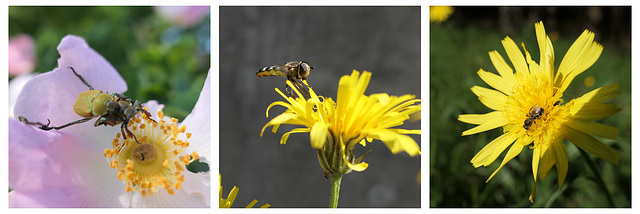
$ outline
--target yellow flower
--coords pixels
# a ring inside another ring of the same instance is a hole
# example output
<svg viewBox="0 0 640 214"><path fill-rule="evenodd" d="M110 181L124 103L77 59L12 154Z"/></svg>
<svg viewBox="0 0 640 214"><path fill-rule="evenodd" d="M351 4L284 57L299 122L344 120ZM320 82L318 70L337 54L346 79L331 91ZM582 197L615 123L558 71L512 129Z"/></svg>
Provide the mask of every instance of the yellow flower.
<svg viewBox="0 0 640 214"><path fill-rule="evenodd" d="M438 23L446 21L454 11L454 8L451 6L430 6L430 22L438 22Z"/></svg>
<svg viewBox="0 0 640 214"><path fill-rule="evenodd" d="M509 146L511 146L500 166L487 180L487 182L510 160L517 156L526 145L533 150L532 168L535 184L529 199L533 203L539 174L541 180L547 176L551 168L555 165L558 172L559 189L563 185L568 169L568 160L566 151L562 143L566 138L579 148L613 164L619 164L621 155L592 136L593 135L617 141L619 133L617 128L592 121L603 119L616 113L620 110L613 104L602 102L618 96L621 92L618 84L601 87L563 105L561 97L574 78L595 63L604 48L594 41L594 34L586 29L568 50L554 76L554 53L551 41L545 32L544 25L540 22L535 25L536 33L541 55L539 64L533 61L523 45L525 56L513 41L508 37L501 41L515 70L515 74L512 69L497 51L489 52L490 57L500 76L480 69L477 74L489 85L497 90L474 86L471 89L483 104L496 111L485 114L470 114L460 115L458 119L462 122L479 125L463 132L463 136L502 127L504 134L495 139L478 152L471 162L474 167L489 166Z"/></svg>
<svg viewBox="0 0 640 214"><path fill-rule="evenodd" d="M219 189L219 208L231 208L234 202L236 197L239 190L240 189L235 186L233 187L226 199L222 198L223 186L222 188L221 181L221 174L219 174L219 184L220 182ZM246 208L251 208L259 201L255 200L254 199L251 203L246 206ZM267 203L260 207L261 208L267 208L271 205Z"/></svg>
<svg viewBox="0 0 640 214"><path fill-rule="evenodd" d="M421 130L410 130L394 128L410 118L411 114L420 111L422 105L414 103L420 102L420 99L414 99L416 95L390 96L386 93L363 95L371 77L371 72L364 71L361 76L355 69L352 74L343 76L339 82L337 101L317 95L309 87L310 99L291 98L282 93L279 89L275 89L287 102L279 101L273 102L267 109L267 118L269 109L274 106L279 105L287 108L285 112L272 119L262 128L261 137L267 127L273 126L272 132L276 132L277 128L282 124L304 125L304 128L296 128L284 134L281 139L281 144L285 144L290 134L309 132L310 136L311 147L318 150L319 162L325 171L325 175L344 175L352 170L361 171L368 167L367 163L361 161L362 156L358 158L354 157L353 150L354 146L359 143L364 146L373 139L381 140L390 150L394 154L404 151L413 156L421 153L417 142L405 134L421 134ZM291 83L287 82L299 97L304 97Z"/></svg>

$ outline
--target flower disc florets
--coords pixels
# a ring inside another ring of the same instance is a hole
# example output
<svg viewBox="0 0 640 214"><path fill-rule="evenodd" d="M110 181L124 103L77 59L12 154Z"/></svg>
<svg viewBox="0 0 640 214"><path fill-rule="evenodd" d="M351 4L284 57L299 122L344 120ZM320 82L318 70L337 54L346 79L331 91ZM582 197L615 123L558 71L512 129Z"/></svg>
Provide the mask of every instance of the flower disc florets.
<svg viewBox="0 0 640 214"><path fill-rule="evenodd" d="M129 124L129 128L139 141L137 142L132 138L124 139L122 135L118 133L112 143L113 149L106 149L104 154L110 164L111 168L118 170L117 178L126 182L127 186L126 188L127 192L132 190L136 192L141 192L142 196L152 195L163 187L168 193L173 194L179 189L184 181L184 176L182 173L185 169L186 165L198 159L198 154L194 152L192 154L180 155L189 145L189 141L184 141L178 138L182 135L186 136L186 140L190 139L192 133L186 133L186 125L178 128L177 119L173 118L168 123L163 120L164 115L162 111L158 112L159 123L155 123L143 114L139 114L130 120Z"/></svg>

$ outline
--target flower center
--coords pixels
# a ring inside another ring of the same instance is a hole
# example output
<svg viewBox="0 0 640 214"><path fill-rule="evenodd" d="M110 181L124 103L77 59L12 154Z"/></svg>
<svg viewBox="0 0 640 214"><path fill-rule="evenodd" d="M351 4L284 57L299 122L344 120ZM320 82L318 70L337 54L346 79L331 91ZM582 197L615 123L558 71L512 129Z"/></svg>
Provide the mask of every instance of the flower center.
<svg viewBox="0 0 640 214"><path fill-rule="evenodd" d="M529 76L512 90L512 94L507 101L504 112L504 117L508 119L508 124L504 128L504 132L513 132L520 138L530 137L536 143L548 142L556 138L557 132L562 126L568 115L568 107L563 105L560 100L561 93L557 93L557 89L547 74L537 73Z"/></svg>
<svg viewBox="0 0 640 214"><path fill-rule="evenodd" d="M187 140L191 137L191 133L186 133L186 126L178 127L176 123L178 119L172 118L169 123L159 119L159 123L155 123L143 114L140 114L130 119L128 127L136 138L135 139L130 137L126 139L119 133L114 137L112 144L113 149L106 149L104 154L110 164L110 166L118 171L117 178L124 181L127 185L126 192L132 191L141 192L142 196L152 195L163 187L168 193L173 194L179 189L184 181L184 175L182 175L186 165L198 159L197 153L188 154L181 156L180 155L189 145L189 143L177 138L184 133ZM157 117L163 118L164 114L160 110Z"/></svg>
<svg viewBox="0 0 640 214"><path fill-rule="evenodd" d="M142 144L136 148L133 153L134 158L134 162L136 162L140 164L148 164L153 162L156 158L156 151L155 147L151 144Z"/></svg>

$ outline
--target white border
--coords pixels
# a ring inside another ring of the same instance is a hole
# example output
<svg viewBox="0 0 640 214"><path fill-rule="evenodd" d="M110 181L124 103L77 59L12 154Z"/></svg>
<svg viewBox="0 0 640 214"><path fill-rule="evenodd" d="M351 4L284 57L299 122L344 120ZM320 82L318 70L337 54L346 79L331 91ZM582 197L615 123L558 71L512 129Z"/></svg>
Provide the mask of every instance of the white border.
<svg viewBox="0 0 640 214"><path fill-rule="evenodd" d="M382 212L423 213L427 212L444 213L458 212L501 213L521 212L530 213L542 211L535 209L429 209L429 200L429 95L428 91L429 77L429 5L476 5L480 4L493 5L503 5L504 1L489 0L481 1L458 1L452 0L414 1L399 0L393 1L337 1L333 0L321 1L256 1L252 0L226 1L185 0L179 1L157 0L139 0L135 1L127 0L98 1L66 0L50 1L38 0L9 0L7 6L0 9L0 18L3 26L0 34L4 41L8 41L8 5L125 5L131 6L138 5L211 5L211 73L211 105L212 116L211 125L212 140L211 153L211 204L214 210L206 209L162 209L144 210L164 213L182 211L201 213L213 213L262 212L270 213L293 212L299 213L300 209L272 209L260 210L232 209L218 210L214 197L218 192L216 171L218 173L219 145L219 89L218 85L219 79L218 73L219 63L219 39L218 35L219 23L219 6L244 5L332 5L344 6L367 5L421 5L421 52L422 86L421 91L423 102L428 109L422 113L428 118L422 120L422 130L425 130L421 137L423 158L421 158L422 173L421 198L421 209L383 209ZM628 213L640 206L640 201L637 194L639 190L636 173L640 170L640 161L636 157L632 162L632 209L607 209L606 212L623 213ZM0 137L5 146L0 146L2 153L4 164L0 164L0 172L8 172L8 143L8 122L0 123ZM632 5L632 41L637 41L638 36L637 27L639 10L633 1L610 1L605 2L607 6L618 5ZM509 4L539 6L560 4L573 6L575 1L539 0L537 1L513 1ZM30 213L45 211L40 209L8 209L8 194L2 194L0 207L14 213ZM1 42L0 68L8 68L7 42ZM562 212L602 213L603 209L551 209L543 211ZM8 82L1 81L0 86L2 91L0 100L8 100ZM86 209L47 209L46 212L86 212ZM632 62L640 62L637 52L638 43L632 43ZM140 209L128 210L121 209L115 210L97 209L90 211L107 212L140 212ZM582 5L602 5L603 1L588 0L578 2ZM334 211L341 212L378 211L372 209L339 209ZM633 101L638 93L637 87L632 87L632 99L633 113L637 109ZM638 83L638 75L633 75L637 70L632 64L632 83ZM324 213L330 210L324 209L308 209L304 212ZM8 106L0 105L0 112L8 112ZM638 154L639 146L632 146L632 154ZM4 184L8 184L8 175L0 176ZM640 133L638 126L632 126L632 133ZM638 121L638 115L632 113L632 121Z"/></svg>

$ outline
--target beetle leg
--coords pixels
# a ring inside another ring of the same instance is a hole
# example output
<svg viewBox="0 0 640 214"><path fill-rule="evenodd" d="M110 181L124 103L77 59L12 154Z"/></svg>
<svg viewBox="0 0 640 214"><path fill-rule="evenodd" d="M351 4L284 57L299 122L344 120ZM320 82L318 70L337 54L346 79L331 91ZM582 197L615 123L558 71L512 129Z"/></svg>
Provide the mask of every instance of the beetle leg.
<svg viewBox="0 0 640 214"><path fill-rule="evenodd" d="M48 122L46 125L39 122L32 122L28 121L25 117L19 116L18 118L20 122L30 125L34 125L39 126L40 129L44 129L48 128L50 124L50 120L48 119L47 118Z"/></svg>
<svg viewBox="0 0 640 214"><path fill-rule="evenodd" d="M154 120L150 117L152 116L151 113L150 113L142 107L139 100L136 100L133 105L134 108L139 112L141 112L145 114L149 120L150 120L157 124L157 121ZM161 117L160 119L162 119Z"/></svg>
<svg viewBox="0 0 640 214"><path fill-rule="evenodd" d="M151 114L147 111L143 109L139 110L142 111L147 117L147 118L157 124L157 120L156 122L155 120L151 118Z"/></svg>
<svg viewBox="0 0 640 214"><path fill-rule="evenodd" d="M76 73L76 72L73 68L69 66L68 68L70 68L73 72L85 85L89 87L90 90L94 90L94 89L83 77Z"/></svg>
<svg viewBox="0 0 640 214"><path fill-rule="evenodd" d="M140 144L140 143L137 139L135 135L127 128L128 124L128 122L124 122L121 126L121 131L124 137L125 140L127 135L130 137L133 137L136 142ZM125 136L125 132L126 130L126 134Z"/></svg>
<svg viewBox="0 0 640 214"><path fill-rule="evenodd" d="M116 103L117 102L121 100L124 100L130 103L133 103L133 101L129 98L122 94L118 93L114 93L111 95L117 97Z"/></svg>
<svg viewBox="0 0 640 214"><path fill-rule="evenodd" d="M124 128L121 124L121 134L123 135L123 139L125 139L126 141L127 137L127 136L124 131Z"/></svg>
<svg viewBox="0 0 640 214"><path fill-rule="evenodd" d="M58 130L66 127L72 125L82 123L88 121L92 119L92 117L88 117L90 118L85 118L68 123L61 126L53 127L47 126L50 124L44 125L43 124L40 128L44 130L49 130L54 129Z"/></svg>

